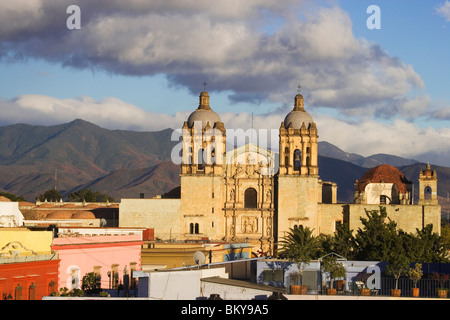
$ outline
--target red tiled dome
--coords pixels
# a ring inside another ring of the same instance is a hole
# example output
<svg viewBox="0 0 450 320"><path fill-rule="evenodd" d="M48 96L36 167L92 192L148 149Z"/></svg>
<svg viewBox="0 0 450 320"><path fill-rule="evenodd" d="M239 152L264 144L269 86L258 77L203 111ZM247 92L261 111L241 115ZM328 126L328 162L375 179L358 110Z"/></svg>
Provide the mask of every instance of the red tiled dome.
<svg viewBox="0 0 450 320"><path fill-rule="evenodd" d="M407 191L406 184L411 184L411 182L407 180L405 176L401 171L394 167L386 164L383 164L378 166L367 171L364 175L359 181L358 187L360 191L364 191L367 184L372 183L393 183L397 185L399 192L404 193Z"/></svg>
<svg viewBox="0 0 450 320"><path fill-rule="evenodd" d="M77 211L76 213L72 215L72 219L95 219L95 216L92 212L88 211Z"/></svg>
<svg viewBox="0 0 450 320"><path fill-rule="evenodd" d="M47 219L51 220L52 219L71 219L73 212L69 211L54 211L50 213L49 213L46 218Z"/></svg>

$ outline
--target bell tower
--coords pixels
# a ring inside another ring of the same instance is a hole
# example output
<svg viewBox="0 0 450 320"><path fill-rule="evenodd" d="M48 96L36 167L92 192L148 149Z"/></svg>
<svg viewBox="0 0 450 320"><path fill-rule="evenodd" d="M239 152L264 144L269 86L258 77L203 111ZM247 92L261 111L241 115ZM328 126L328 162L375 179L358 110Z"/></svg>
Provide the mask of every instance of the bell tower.
<svg viewBox="0 0 450 320"><path fill-rule="evenodd" d="M318 175L318 134L316 125L310 115L305 111L303 97L301 94L297 94L295 98L293 110L286 116L285 120L281 123L279 137L280 135L279 146L279 175Z"/></svg>
<svg viewBox="0 0 450 320"><path fill-rule="evenodd" d="M310 114L305 111L303 97L300 93L295 96L293 110L286 116L280 127L279 134L279 171L277 177L277 228L276 233L277 237L276 242L281 240L291 228L303 226L313 228L316 235L320 233L319 227L320 215L319 204L322 200L322 188L318 173L318 130Z"/></svg>
<svg viewBox="0 0 450 320"><path fill-rule="evenodd" d="M419 177L419 205L438 205L437 192L437 175L436 170L432 170L430 164L427 164L426 169L421 170Z"/></svg>
<svg viewBox="0 0 450 320"><path fill-rule="evenodd" d="M182 155L181 174L222 174L223 170L223 163L226 144L226 131L223 123L222 123L218 114L212 110L209 104L209 96L208 92L204 91L200 94L198 108L189 116L188 120L184 122L182 129Z"/></svg>
<svg viewBox="0 0 450 320"><path fill-rule="evenodd" d="M225 128L218 114L211 109L208 91L201 91L198 108L192 112L182 127L182 135L181 187L180 191L181 201L180 210L183 214L178 235L178 239L197 240L208 238L217 240L223 238L224 222L222 207L224 202L222 198L223 192L222 183L225 165L226 139L226 133Z"/></svg>

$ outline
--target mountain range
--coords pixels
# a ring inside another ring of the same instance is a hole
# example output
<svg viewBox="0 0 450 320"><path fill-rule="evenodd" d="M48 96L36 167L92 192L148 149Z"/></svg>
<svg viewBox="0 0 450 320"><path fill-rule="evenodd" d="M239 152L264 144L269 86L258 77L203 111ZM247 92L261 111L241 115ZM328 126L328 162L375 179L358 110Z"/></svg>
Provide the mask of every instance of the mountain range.
<svg viewBox="0 0 450 320"><path fill-rule="evenodd" d="M86 121L77 119L69 123L52 126L37 126L25 124L18 124L0 127L0 192L8 192L23 197L29 201L33 201L47 190L55 187L65 197L72 192L86 188L108 194L118 201L122 198L136 198L143 194L147 198L163 194L180 185L179 166L170 161L172 149L180 142L171 140L172 128L156 132L141 132L105 129ZM368 169L384 163L392 165L400 169L410 181L414 182L417 197L417 183L419 172L426 165L414 160L386 154L379 154L366 157L353 153L348 153L327 142L323 141L318 144L319 160L319 174L322 180L336 182L338 186L338 200L342 202L352 202L353 196L354 181L361 178ZM450 191L450 167L432 166L438 173L438 192L441 202L448 202Z"/></svg>

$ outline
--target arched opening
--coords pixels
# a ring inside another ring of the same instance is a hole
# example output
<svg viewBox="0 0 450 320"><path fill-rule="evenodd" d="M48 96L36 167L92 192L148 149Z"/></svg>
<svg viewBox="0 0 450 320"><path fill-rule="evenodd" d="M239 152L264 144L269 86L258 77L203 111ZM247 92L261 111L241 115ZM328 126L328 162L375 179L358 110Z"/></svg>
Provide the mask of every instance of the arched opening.
<svg viewBox="0 0 450 320"><path fill-rule="evenodd" d="M285 166L289 166L289 148L286 147L285 150Z"/></svg>
<svg viewBox="0 0 450 320"><path fill-rule="evenodd" d="M204 170L205 166L204 155L204 149L200 149L198 150L197 159L197 170Z"/></svg>
<svg viewBox="0 0 450 320"><path fill-rule="evenodd" d="M301 151L298 149L297 148L294 152L294 171L299 171L301 166Z"/></svg>
<svg viewBox="0 0 450 320"><path fill-rule="evenodd" d="M245 190L244 199L244 207L247 208L257 208L257 191L253 188L249 188Z"/></svg>
<svg viewBox="0 0 450 320"><path fill-rule="evenodd" d="M36 300L36 285L33 283L29 286L28 291L29 291L28 295L28 299L31 300Z"/></svg>
<svg viewBox="0 0 450 320"><path fill-rule="evenodd" d="M197 223L193 224L195 223L190 223L189 228L189 233L192 234L199 234L199 224Z"/></svg>
<svg viewBox="0 0 450 320"><path fill-rule="evenodd" d="M307 156L306 159L306 166L309 166L307 167L311 166L311 161L310 156Z"/></svg>
<svg viewBox="0 0 450 320"><path fill-rule="evenodd" d="M432 196L432 188L430 186L426 186L428 187L425 187L424 192L424 199L427 200L431 200Z"/></svg>
<svg viewBox="0 0 450 320"><path fill-rule="evenodd" d="M380 195L380 204L389 204L390 202L390 198L388 196L384 195Z"/></svg>
<svg viewBox="0 0 450 320"><path fill-rule="evenodd" d="M215 156L216 156L215 152L215 148L212 148L211 153L211 164L216 164L216 160Z"/></svg>
<svg viewBox="0 0 450 320"><path fill-rule="evenodd" d="M195 223L194 228L194 232L195 234L199 234L199 224L197 223Z"/></svg>
<svg viewBox="0 0 450 320"><path fill-rule="evenodd" d="M16 300L22 300L23 287L19 284L15 287L15 291L14 298Z"/></svg>

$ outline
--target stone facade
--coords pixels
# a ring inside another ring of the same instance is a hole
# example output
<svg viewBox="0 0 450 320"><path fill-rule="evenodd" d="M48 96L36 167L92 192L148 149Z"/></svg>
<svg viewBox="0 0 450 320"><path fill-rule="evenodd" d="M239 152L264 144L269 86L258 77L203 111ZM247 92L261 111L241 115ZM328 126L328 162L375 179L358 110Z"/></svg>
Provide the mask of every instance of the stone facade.
<svg viewBox="0 0 450 320"><path fill-rule="evenodd" d="M205 240L235 242L250 242L256 250L272 254L277 250L276 245L292 227L307 226L314 230L314 234L332 234L340 223L347 223L355 232L361 225L360 217L365 217L365 210L379 209L379 205L386 205L389 217L397 222L398 228L410 233L429 223L433 223L435 231L440 232L440 208L436 199L437 175L429 168L423 170L420 176L421 199L417 206L410 203L410 188L393 181L371 181L368 188L361 191L353 204L337 204L337 185L332 182L325 182L320 179L318 164L318 130L312 118L304 109L303 98L299 93L295 98L294 107L281 124L279 132L279 155L250 143L227 152L225 148L226 130L218 115L210 109L208 92L202 92L198 109L194 111L182 127L181 187L180 199L122 199L120 206L120 227L154 228L156 237L165 240Z"/></svg>

